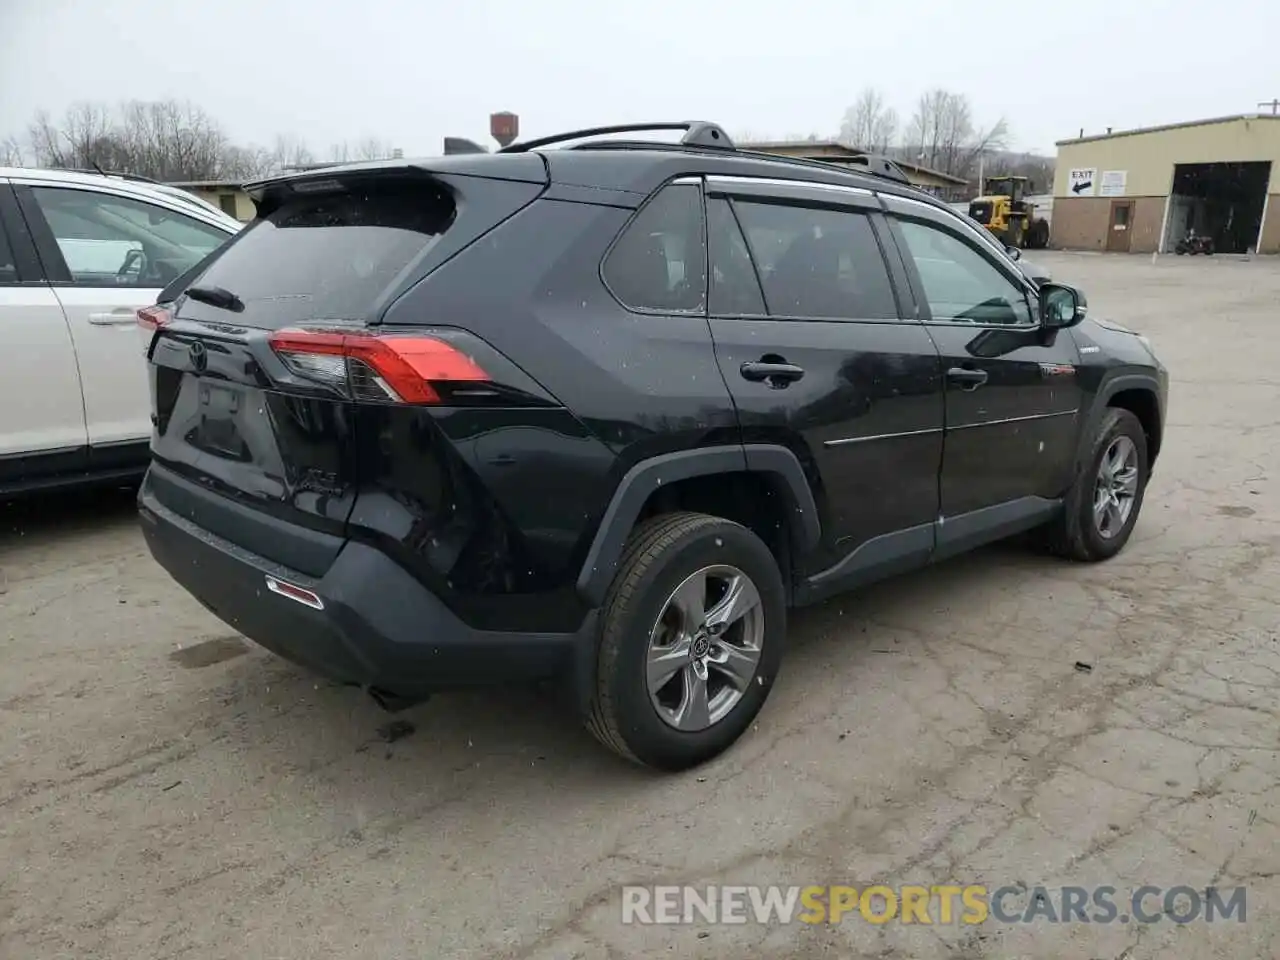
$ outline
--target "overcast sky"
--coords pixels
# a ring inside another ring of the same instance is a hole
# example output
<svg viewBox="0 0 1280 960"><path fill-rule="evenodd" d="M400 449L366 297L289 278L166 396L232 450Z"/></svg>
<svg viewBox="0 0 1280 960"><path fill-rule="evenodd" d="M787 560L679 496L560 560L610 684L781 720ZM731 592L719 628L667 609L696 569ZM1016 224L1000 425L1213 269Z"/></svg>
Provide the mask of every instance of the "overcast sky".
<svg viewBox="0 0 1280 960"><path fill-rule="evenodd" d="M280 132L303 139L323 158L333 143L375 136L412 154L438 153L443 135L460 135L487 142L489 112L517 111L525 137L602 123L691 117L719 122L732 132L780 139L792 134L834 135L846 107L866 84L879 86L907 120L920 93L936 85L969 95L979 122L1008 121L1014 148L1052 152L1054 141L1076 134L1254 111L1258 101L1280 96L1280 4L1272 0L1068 0L1023 2L828 0L644 0L343 0L0 0L0 135L24 132L32 113L44 107L56 116L76 100L190 99L216 118L234 140L269 145Z"/></svg>

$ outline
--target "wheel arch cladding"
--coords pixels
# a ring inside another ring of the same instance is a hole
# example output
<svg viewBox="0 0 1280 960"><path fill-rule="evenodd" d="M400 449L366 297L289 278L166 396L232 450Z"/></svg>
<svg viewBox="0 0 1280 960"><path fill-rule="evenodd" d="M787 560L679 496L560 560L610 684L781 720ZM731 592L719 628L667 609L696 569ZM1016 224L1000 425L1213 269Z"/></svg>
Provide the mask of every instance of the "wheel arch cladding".
<svg viewBox="0 0 1280 960"><path fill-rule="evenodd" d="M798 458L786 448L769 445L736 445L676 452L643 460L630 468L619 483L601 520L576 582L577 592L590 607L599 606L615 573L627 539L652 497L666 486L694 478L736 474L747 474L759 477L781 499L791 548L803 555L817 547L821 533L814 497Z"/></svg>
<svg viewBox="0 0 1280 960"><path fill-rule="evenodd" d="M1156 384L1144 377L1121 377L1108 386L1104 395L1105 407L1125 409L1134 414L1142 425L1147 441L1148 471L1154 464L1161 448L1163 426Z"/></svg>

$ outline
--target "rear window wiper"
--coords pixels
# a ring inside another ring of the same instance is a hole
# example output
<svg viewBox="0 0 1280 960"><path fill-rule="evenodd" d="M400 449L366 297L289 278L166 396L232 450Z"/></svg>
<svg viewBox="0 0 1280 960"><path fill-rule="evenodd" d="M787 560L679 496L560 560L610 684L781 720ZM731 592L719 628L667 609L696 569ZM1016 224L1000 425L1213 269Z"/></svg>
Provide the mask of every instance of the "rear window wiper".
<svg viewBox="0 0 1280 960"><path fill-rule="evenodd" d="M224 288L216 286L191 286L184 291L186 296L203 303L219 308L235 312L242 312L245 308L243 301L235 294Z"/></svg>

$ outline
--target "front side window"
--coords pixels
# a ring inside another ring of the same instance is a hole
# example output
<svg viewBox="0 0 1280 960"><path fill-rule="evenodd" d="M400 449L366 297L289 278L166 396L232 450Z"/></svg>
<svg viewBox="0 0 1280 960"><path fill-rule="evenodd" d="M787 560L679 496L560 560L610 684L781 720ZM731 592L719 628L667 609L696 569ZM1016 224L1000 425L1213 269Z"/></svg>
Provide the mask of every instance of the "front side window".
<svg viewBox="0 0 1280 960"><path fill-rule="evenodd" d="M702 313L706 303L706 244L703 220L701 190L697 184L673 184L664 188L645 205L624 230L606 257L603 268L604 279L616 298L625 306L639 310L679 313Z"/></svg>
<svg viewBox="0 0 1280 960"><path fill-rule="evenodd" d="M933 320L993 325L1028 325L1032 323L1030 307L1024 290L1002 272L985 254L953 234L923 222L902 219L899 224L907 247L917 269Z"/></svg>
<svg viewBox="0 0 1280 960"><path fill-rule="evenodd" d="M73 281L80 286L163 287L222 244L229 236L226 232L169 209L138 200L88 190L36 187L30 191L54 236Z"/></svg>
<svg viewBox="0 0 1280 960"><path fill-rule="evenodd" d="M862 213L781 203L735 200L734 205L757 267L770 316L823 319L897 319L897 309L887 269L868 217Z"/></svg>

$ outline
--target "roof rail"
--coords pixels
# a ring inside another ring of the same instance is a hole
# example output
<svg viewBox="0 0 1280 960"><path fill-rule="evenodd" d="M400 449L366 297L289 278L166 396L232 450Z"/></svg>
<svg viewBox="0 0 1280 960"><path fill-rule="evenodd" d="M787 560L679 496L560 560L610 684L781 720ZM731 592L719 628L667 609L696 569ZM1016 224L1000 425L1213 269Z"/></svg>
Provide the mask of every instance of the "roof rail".
<svg viewBox="0 0 1280 960"><path fill-rule="evenodd" d="M599 140L575 144L576 149L637 149L654 148L729 151L743 156L795 165L847 172L854 166L859 172L910 187L915 186L899 165L886 157L876 154L862 154L843 159L839 162L738 149L720 125L704 121L683 121L616 125L582 129L513 144L496 152L501 153L527 152L546 146L605 135L653 131L681 130L685 133L677 144L648 142L633 140Z"/></svg>
<svg viewBox="0 0 1280 960"><path fill-rule="evenodd" d="M669 122L625 124L582 129L509 145L496 152L502 153L525 152L554 144L596 136L612 134L651 131L685 130L679 145L726 150L734 150L735 146L725 131L718 125L704 121Z"/></svg>
<svg viewBox="0 0 1280 960"><path fill-rule="evenodd" d="M908 186L912 185L910 180L898 164L884 156L873 154L865 154L849 159L849 165L866 166L869 172L876 176L892 180Z"/></svg>
<svg viewBox="0 0 1280 960"><path fill-rule="evenodd" d="M838 161L789 156L758 151L741 150L740 153L745 156L811 167L817 167L829 170L834 169L850 173L850 167L861 168L856 171L911 187L915 186L897 163L881 155L873 154L864 154L842 158Z"/></svg>
<svg viewBox="0 0 1280 960"><path fill-rule="evenodd" d="M85 174L98 175L130 181L149 183L157 183L161 182L149 177L120 171L106 170L96 166L89 168L80 168L70 167L58 168L66 171Z"/></svg>

